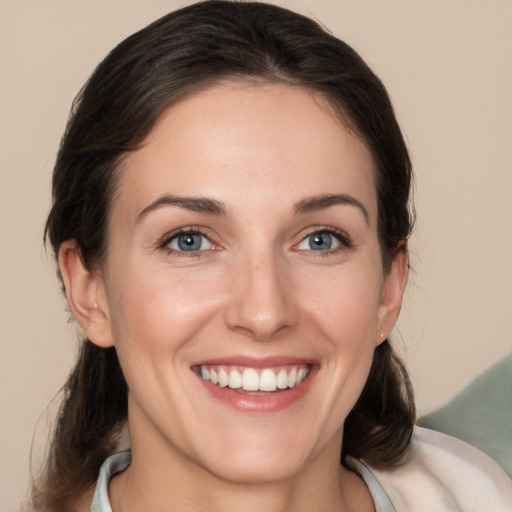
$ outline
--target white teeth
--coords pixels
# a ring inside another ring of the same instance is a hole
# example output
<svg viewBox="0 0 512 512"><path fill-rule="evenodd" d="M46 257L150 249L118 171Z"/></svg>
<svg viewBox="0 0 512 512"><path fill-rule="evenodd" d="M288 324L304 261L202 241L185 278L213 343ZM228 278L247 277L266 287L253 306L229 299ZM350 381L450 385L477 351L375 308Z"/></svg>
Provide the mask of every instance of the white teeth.
<svg viewBox="0 0 512 512"><path fill-rule="evenodd" d="M277 389L282 390L297 386L305 379L309 372L309 366L292 366L282 367L279 369L267 368L259 370L254 368L230 368L217 365L211 367L207 365L202 365L199 369L199 374L204 380L208 380L220 387L228 387L232 389L238 389L242 388L246 391L252 391L273 392Z"/></svg>
<svg viewBox="0 0 512 512"><path fill-rule="evenodd" d="M233 389L238 389L242 387L242 377L240 373L236 370L231 370L229 373L229 387Z"/></svg>
<svg viewBox="0 0 512 512"><path fill-rule="evenodd" d="M277 382L276 384L278 389L286 389L288 386L288 377L287 373L285 369L281 369L277 376Z"/></svg>
<svg viewBox="0 0 512 512"><path fill-rule="evenodd" d="M242 386L244 390L251 391L258 391L260 386L259 377L257 373L254 369L250 368L246 368L243 372L242 377Z"/></svg>
<svg viewBox="0 0 512 512"><path fill-rule="evenodd" d="M260 391L275 391L277 386L276 385L276 376L273 371L269 369L264 369L260 377Z"/></svg>
<svg viewBox="0 0 512 512"><path fill-rule="evenodd" d="M204 366L202 366L201 369L201 375L204 380L210 380L210 373L208 368Z"/></svg>
<svg viewBox="0 0 512 512"><path fill-rule="evenodd" d="M226 371L222 368L220 368L218 372L218 383L220 387L227 387L229 383L229 377Z"/></svg>
<svg viewBox="0 0 512 512"><path fill-rule="evenodd" d="M295 386L297 383L297 369L294 367L293 367L288 375L288 385L290 388Z"/></svg>

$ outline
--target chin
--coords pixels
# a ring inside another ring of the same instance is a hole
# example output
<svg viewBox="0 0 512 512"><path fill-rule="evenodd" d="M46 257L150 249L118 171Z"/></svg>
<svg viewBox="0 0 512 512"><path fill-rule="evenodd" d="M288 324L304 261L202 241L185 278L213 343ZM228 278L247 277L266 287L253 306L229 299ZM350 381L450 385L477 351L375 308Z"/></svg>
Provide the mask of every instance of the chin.
<svg viewBox="0 0 512 512"><path fill-rule="evenodd" d="M209 450L207 458L203 460L204 467L211 473L227 481L238 483L268 483L285 480L301 472L314 457L314 450L305 448L303 440L290 435L278 436L269 432L254 436L249 440L242 438L235 442L218 443L215 450Z"/></svg>
<svg viewBox="0 0 512 512"><path fill-rule="evenodd" d="M208 468L210 472L224 480L239 484L268 484L288 479L299 473L305 466L305 462L296 460L292 461L286 460L282 458L270 458L260 454L259 457L249 457L241 456L239 460L234 458L228 462L224 461L219 465L213 468Z"/></svg>

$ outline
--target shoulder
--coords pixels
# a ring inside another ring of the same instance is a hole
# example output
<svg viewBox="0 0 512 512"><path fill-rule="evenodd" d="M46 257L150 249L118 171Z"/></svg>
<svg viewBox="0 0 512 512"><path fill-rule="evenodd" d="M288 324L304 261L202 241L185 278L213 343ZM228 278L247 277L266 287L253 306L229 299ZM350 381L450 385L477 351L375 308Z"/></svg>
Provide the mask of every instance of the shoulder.
<svg viewBox="0 0 512 512"><path fill-rule="evenodd" d="M489 457L475 448L459 440L441 433L417 427L414 432L411 450L408 458L400 465L392 468L371 470L393 503L397 511L454 511L475 512L485 510L491 510L495 512L506 512L512 510L512 481L502 468Z"/></svg>

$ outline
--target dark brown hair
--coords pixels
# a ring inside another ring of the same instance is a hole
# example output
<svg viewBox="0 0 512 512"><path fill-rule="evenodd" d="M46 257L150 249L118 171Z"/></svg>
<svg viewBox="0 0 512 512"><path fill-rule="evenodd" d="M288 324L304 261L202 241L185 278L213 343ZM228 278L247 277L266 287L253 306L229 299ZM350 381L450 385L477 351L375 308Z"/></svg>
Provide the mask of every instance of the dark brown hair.
<svg viewBox="0 0 512 512"><path fill-rule="evenodd" d="M345 124L365 142L375 161L378 202L378 229L384 270L388 269L393 256L410 234L412 223L409 202L412 172L409 156L389 98L381 82L352 48L329 33L312 20L279 7L260 3L210 0L198 3L168 14L120 43L97 68L74 102L69 122L61 144L53 175L53 205L46 224L46 235L56 255L64 240L76 239L85 265L91 272L100 264L108 248L106 232L108 215L123 155L139 147L165 109L184 95L224 79L238 79L286 83L320 92L330 103ZM34 490L35 508L64 511L95 481L100 466L106 457L116 450L119 433L127 417L127 387L114 348L102 349L84 339L75 366L64 389L63 401L45 469ZM412 392L406 370L386 340L376 349L370 375L361 396L345 422L342 461L348 456L363 458L374 465L388 465L398 463L409 446L415 414Z"/></svg>

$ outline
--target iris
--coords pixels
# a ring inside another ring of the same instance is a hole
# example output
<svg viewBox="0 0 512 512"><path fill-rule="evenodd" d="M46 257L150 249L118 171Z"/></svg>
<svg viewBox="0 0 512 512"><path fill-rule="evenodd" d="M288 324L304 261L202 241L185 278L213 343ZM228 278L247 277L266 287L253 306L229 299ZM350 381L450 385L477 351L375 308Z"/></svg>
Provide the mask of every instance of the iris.
<svg viewBox="0 0 512 512"><path fill-rule="evenodd" d="M332 245L332 240L333 236L328 233L315 233L309 237L309 245L311 250L327 250L331 249Z"/></svg>

